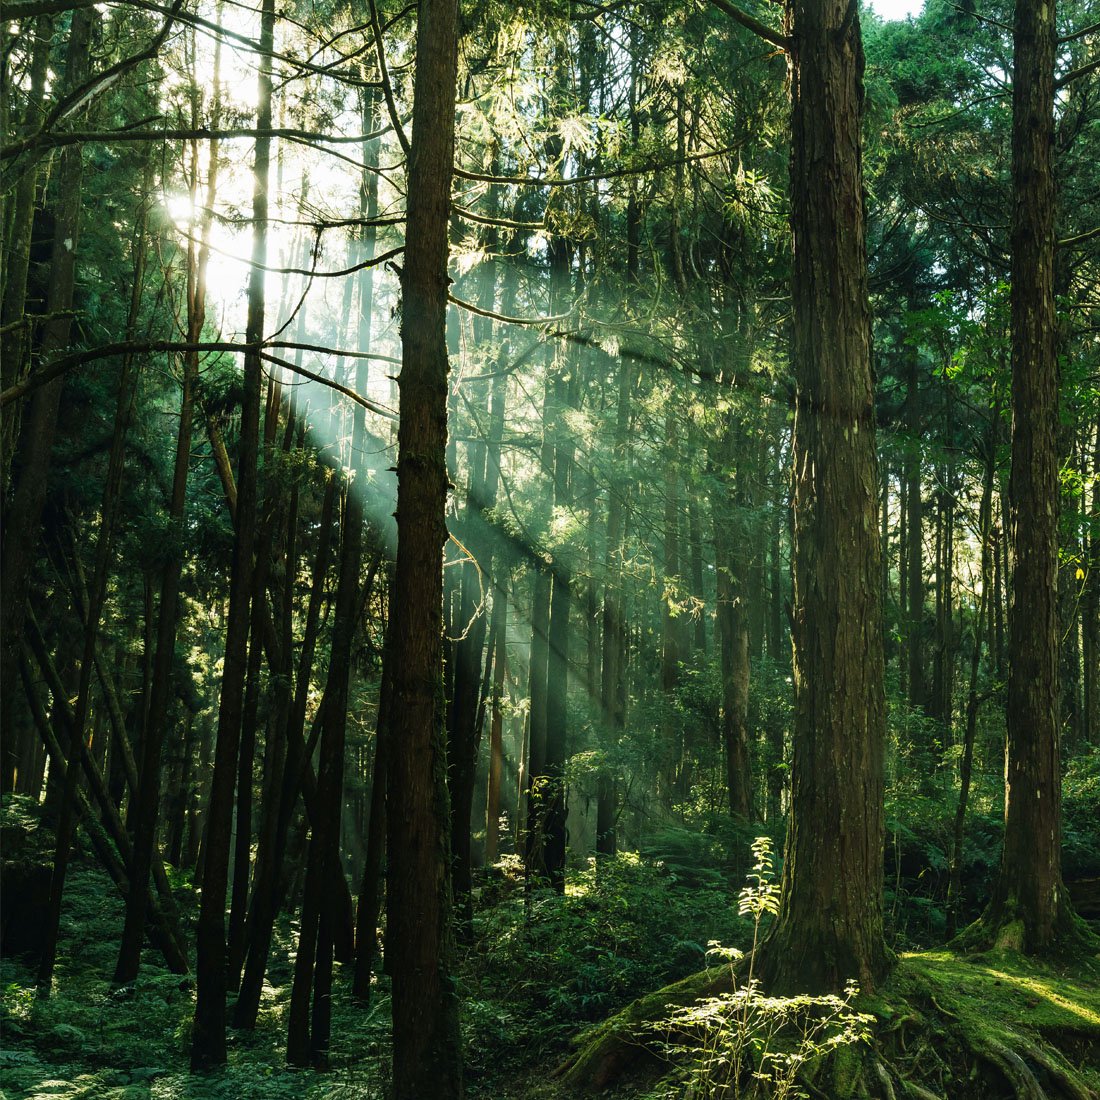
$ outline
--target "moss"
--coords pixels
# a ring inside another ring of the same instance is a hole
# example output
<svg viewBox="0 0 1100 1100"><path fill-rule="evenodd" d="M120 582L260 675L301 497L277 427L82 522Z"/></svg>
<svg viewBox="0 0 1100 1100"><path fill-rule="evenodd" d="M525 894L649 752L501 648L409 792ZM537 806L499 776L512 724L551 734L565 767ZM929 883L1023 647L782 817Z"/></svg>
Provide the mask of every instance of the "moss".
<svg viewBox="0 0 1100 1100"><path fill-rule="evenodd" d="M967 1027L1000 1029L1006 1035L1023 1026L1037 1033L1055 1035L1062 1032L1088 1034L1100 1040L1100 965L1084 963L1066 971L1010 951L999 951L964 958L948 951L904 955L892 977L882 991L882 1000L890 1004L898 993L906 1000L931 1000L931 1007Z"/></svg>
<svg viewBox="0 0 1100 1100"><path fill-rule="evenodd" d="M857 1008L877 1018L875 1048L888 1051L898 1035L907 1029L921 1031L942 1054L942 1064L958 1081L969 1080L984 1052L1000 1049L1039 1051L1054 1063L1074 1072L1094 1090L1100 1089L1100 959L1081 959L1061 966L1036 960L1002 947L979 955L961 955L948 950L903 955L889 979L877 990L860 998ZM641 1067L648 1058L650 1070L657 1069L655 1053L646 1051L646 1024L669 1014L673 1008L729 988L729 971L704 971L649 995L577 1038L578 1052L566 1067L563 1082L567 1090L598 1091L620 1083L625 1074ZM864 1086L865 1061L858 1049L842 1049L825 1069L832 1079L829 1094L841 1100L860 1096Z"/></svg>
<svg viewBox="0 0 1100 1100"><path fill-rule="evenodd" d="M623 1073L629 1063L639 1061L654 1061L657 1057L645 1044L645 1026L668 1015L674 1008L693 1004L697 1000L731 989L731 972L723 967L698 972L637 1000L619 1013L580 1034L574 1042L577 1052L562 1069L566 1087L581 1091L601 1090Z"/></svg>
<svg viewBox="0 0 1100 1100"><path fill-rule="evenodd" d="M1021 951L1024 945L1025 929L1023 921L1019 919L1008 923L998 929L995 941L995 946L997 950Z"/></svg>
<svg viewBox="0 0 1100 1100"><path fill-rule="evenodd" d="M832 1058L832 1089L830 1095L839 1100L850 1100L856 1093L863 1073L863 1060L861 1052L854 1046L843 1046L838 1048Z"/></svg>
<svg viewBox="0 0 1100 1100"><path fill-rule="evenodd" d="M876 1006L860 1004L864 1011L873 1011L885 1024L879 1030L878 1045L888 1045L895 1021L906 1020L931 1037L932 1043L957 1080L972 1074L979 1065L998 1062L997 1052L1006 1050L1025 1054L1035 1063L1043 1059L1067 1072L1093 1090L1100 1088L1100 960L1083 960L1065 967L1039 961L1011 950L999 949L977 956L963 956L946 951L905 955L881 991ZM886 1005L891 1017L880 1011Z"/></svg>

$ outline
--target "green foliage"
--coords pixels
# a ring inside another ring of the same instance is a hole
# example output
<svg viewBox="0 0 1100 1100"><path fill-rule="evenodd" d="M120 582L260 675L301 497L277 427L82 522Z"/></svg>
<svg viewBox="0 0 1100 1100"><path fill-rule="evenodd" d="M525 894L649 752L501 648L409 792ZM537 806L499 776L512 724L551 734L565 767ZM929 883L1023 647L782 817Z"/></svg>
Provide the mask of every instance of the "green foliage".
<svg viewBox="0 0 1100 1100"><path fill-rule="evenodd" d="M678 1066L668 1081L673 1090L659 1095L696 1098L727 1097L745 1100L767 1097L771 1100L809 1096L799 1085L799 1077L808 1067L867 1039L872 1017L854 1010L859 988L851 981L842 995L767 997L753 974L754 957L764 918L778 914L779 890L775 883L771 839L758 836L752 846L754 862L746 885L739 894L738 913L753 920L752 953L748 958L747 975L742 975L738 965L746 958L741 950L712 944L707 957L717 957L729 964L732 990L682 1007L648 1026L664 1038L658 1047L664 1057ZM850 1095L838 1089L837 1096Z"/></svg>
<svg viewBox="0 0 1100 1100"><path fill-rule="evenodd" d="M596 865L592 863L572 882L564 898L545 891L531 898L526 917L521 897L511 897L475 916L476 945L468 961L465 1022L472 1073L485 1074L502 1058L502 1048L526 1058L563 1048L580 1023L600 1020L655 986L691 973L704 964L708 940L747 941L751 926L735 914L735 898L728 883L686 887L659 865L633 855L623 854Z"/></svg>
<svg viewBox="0 0 1100 1100"><path fill-rule="evenodd" d="M1068 762L1063 787L1063 875L1067 880L1100 876L1100 748L1094 748L1074 757Z"/></svg>

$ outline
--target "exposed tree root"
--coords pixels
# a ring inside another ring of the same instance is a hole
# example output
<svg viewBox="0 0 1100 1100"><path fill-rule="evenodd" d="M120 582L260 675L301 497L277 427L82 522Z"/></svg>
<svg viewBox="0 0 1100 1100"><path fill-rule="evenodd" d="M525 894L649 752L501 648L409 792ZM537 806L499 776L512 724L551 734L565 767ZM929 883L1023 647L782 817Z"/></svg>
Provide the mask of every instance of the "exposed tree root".
<svg viewBox="0 0 1100 1100"><path fill-rule="evenodd" d="M1023 1050L1024 1055L1053 1080L1069 1100L1097 1100L1097 1093L1085 1085L1078 1076L1037 1045L1028 1044Z"/></svg>
<svg viewBox="0 0 1100 1100"><path fill-rule="evenodd" d="M809 1061L799 1086L817 1100L998 1100L1008 1094L1015 1100L1100 1100L1100 984L1095 963L1087 961L1067 971L1010 954L964 959L943 951L904 958L888 985L857 1007L877 1018L869 1045L842 1047L835 1056ZM654 1083L692 1054L655 1043L653 1021L666 1018L692 997L713 996L719 983L700 975L651 996L591 1032L562 1072L563 1093L600 1093L640 1079ZM677 1086L665 1079L666 1095L675 1095ZM692 1095L711 1095L696 1085Z"/></svg>
<svg viewBox="0 0 1100 1100"><path fill-rule="evenodd" d="M915 1100L944 1100L944 1098L937 1094L912 1081L904 1081L903 1086L907 1094Z"/></svg>
<svg viewBox="0 0 1100 1100"><path fill-rule="evenodd" d="M980 1041L971 1042L971 1048L975 1055L991 1063L1007 1080L1014 1090L1017 1100L1050 1100L1034 1075L1019 1054L993 1039L987 1038Z"/></svg>
<svg viewBox="0 0 1100 1100"><path fill-rule="evenodd" d="M891 1075L883 1064L878 1058L871 1056L869 1059L873 1072L879 1083L883 1091L885 1100L897 1100L897 1095Z"/></svg>

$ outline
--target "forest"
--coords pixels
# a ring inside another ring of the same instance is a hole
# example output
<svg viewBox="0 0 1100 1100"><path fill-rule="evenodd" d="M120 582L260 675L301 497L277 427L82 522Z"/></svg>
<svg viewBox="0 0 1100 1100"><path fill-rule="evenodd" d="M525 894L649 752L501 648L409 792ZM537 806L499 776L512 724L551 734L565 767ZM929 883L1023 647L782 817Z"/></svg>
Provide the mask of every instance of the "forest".
<svg viewBox="0 0 1100 1100"><path fill-rule="evenodd" d="M514 1100L583 1096L841 1100L1100 1100L1100 8L1091 0L928 0L904 18L863 0L3 0L0 40L0 1097Z"/></svg>

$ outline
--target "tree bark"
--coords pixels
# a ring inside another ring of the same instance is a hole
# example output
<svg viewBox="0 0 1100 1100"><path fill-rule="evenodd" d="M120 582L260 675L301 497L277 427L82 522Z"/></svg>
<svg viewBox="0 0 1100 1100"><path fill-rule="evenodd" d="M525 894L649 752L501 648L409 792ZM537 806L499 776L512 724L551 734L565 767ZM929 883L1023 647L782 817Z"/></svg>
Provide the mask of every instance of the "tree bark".
<svg viewBox="0 0 1100 1100"><path fill-rule="evenodd" d="M256 351L245 354L241 421L236 529L231 574L228 620L213 774L207 819L201 906L197 930L196 1007L191 1040L191 1068L194 1073L226 1064L226 998L227 984L225 918L230 834L241 727L255 534L260 398L262 363ZM257 131L254 165L252 264L249 279L246 340L257 344L264 336L265 305L264 300L270 154L270 137L262 133L271 129L272 50L274 39L275 11L273 0L263 0L257 102Z"/></svg>
<svg viewBox="0 0 1100 1100"><path fill-rule="evenodd" d="M1052 164L1056 30L1055 4L1017 0L1014 25L1012 266L1011 271L1012 375L1011 539L1014 562L1011 581L1004 848L994 893L978 927L963 936L983 942L1003 943L1030 954L1048 954L1075 931L1072 907L1061 877L1061 791L1057 605L1059 482L1058 429L1059 425L1054 286L1054 180Z"/></svg>
<svg viewBox="0 0 1100 1100"><path fill-rule="evenodd" d="M199 361L198 352L188 352L183 355L180 409L168 521L175 533L160 575L160 594L155 653L153 657L148 706L142 726L141 770L129 820L134 841L133 858L127 869L131 883L145 883L154 859L159 857L156 846L161 792L160 777L162 750L166 739L179 613L179 599L184 562L186 493L192 443L195 387L198 379ZM199 251L192 240L188 245L187 291L187 339L191 344L200 340L205 317L206 271L209 259L209 242L216 185L218 156L217 142L210 143L210 171ZM137 977L145 922L145 891L134 889L128 897L122 939L113 979L115 986L127 985ZM191 142L191 203L197 206L199 165L197 142ZM197 93L193 92L193 123L198 126Z"/></svg>
<svg viewBox="0 0 1100 1100"><path fill-rule="evenodd" d="M458 6L455 0L419 0L412 139L408 171L408 209L402 287L402 355L398 441L398 543L393 621L394 669L394 714L388 798L388 842L389 856L387 953L393 980L393 1094L396 1100L415 1100L427 1096L450 1100L463 1094L457 994L453 977L454 935L452 925L442 653L443 546L446 540L445 511L448 482L446 461L448 356L446 341L448 218L453 167Z"/></svg>
<svg viewBox="0 0 1100 1100"><path fill-rule="evenodd" d="M846 0L789 0L787 11L792 118L791 192L793 341L792 356L795 369L793 611L795 713L791 811L784 864L780 915L762 949L762 974L778 993L836 991L851 977L872 989L888 968L882 912L884 702L874 417L860 147L863 58L858 13Z"/></svg>
<svg viewBox="0 0 1100 1100"><path fill-rule="evenodd" d="M21 441L23 463L6 523L0 586L3 684L13 684L26 610L26 592L31 573L33 552L38 540L63 380L59 378L42 387L34 396ZM47 304L51 318L44 326L42 353L44 360L69 344L76 266L75 262L82 220L81 194L83 169L81 148L66 149L61 158ZM36 982L39 996L48 996L52 983L66 871L76 820L75 794L80 768L76 765L83 745L83 729L73 720L63 780L65 793L56 832L56 845L45 932ZM92 22L89 12L82 10L73 14L67 48L64 87L67 92L79 87L88 69Z"/></svg>

